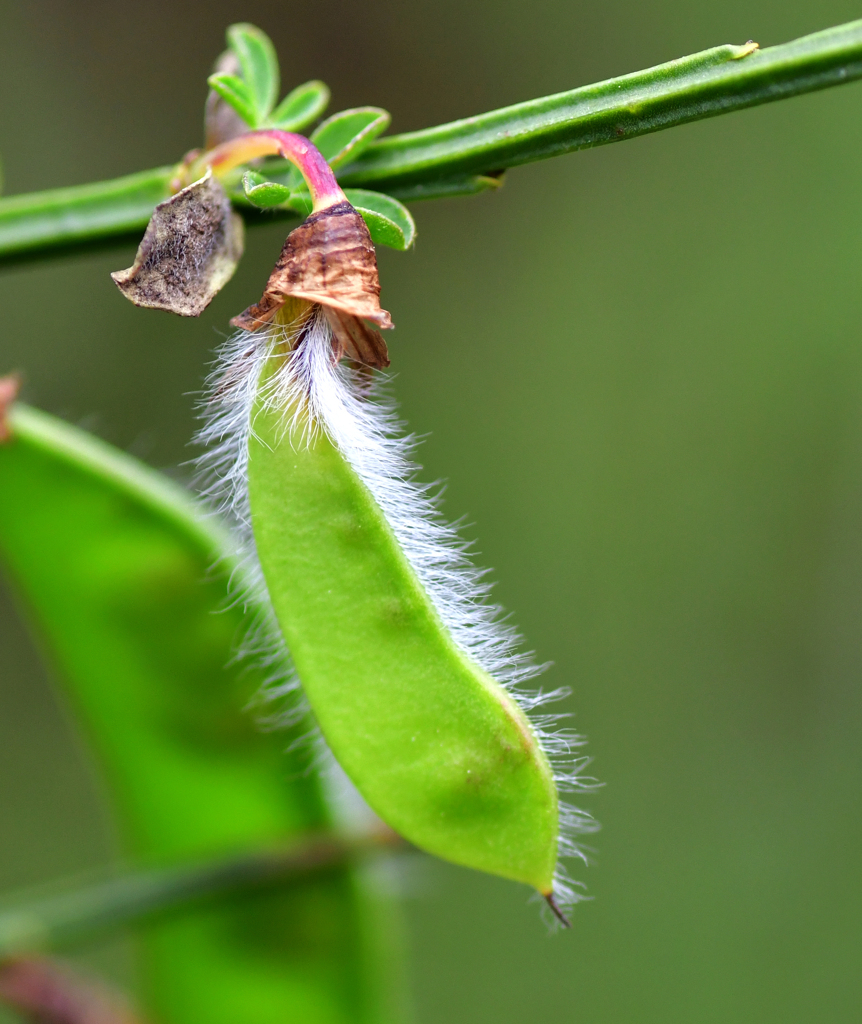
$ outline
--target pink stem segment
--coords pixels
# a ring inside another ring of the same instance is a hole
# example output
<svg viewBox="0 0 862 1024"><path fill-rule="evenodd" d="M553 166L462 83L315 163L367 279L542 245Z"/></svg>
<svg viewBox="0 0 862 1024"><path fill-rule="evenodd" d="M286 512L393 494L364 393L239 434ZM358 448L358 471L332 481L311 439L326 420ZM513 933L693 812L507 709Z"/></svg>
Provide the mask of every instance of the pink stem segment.
<svg viewBox="0 0 862 1024"><path fill-rule="evenodd" d="M313 203L313 212L316 213L347 200L327 161L311 142L301 135L273 129L248 132L222 144L196 158L188 170L189 181L204 175L207 166L211 167L214 175L220 177L234 168L257 158L270 155L280 155L295 165L302 175L309 189Z"/></svg>

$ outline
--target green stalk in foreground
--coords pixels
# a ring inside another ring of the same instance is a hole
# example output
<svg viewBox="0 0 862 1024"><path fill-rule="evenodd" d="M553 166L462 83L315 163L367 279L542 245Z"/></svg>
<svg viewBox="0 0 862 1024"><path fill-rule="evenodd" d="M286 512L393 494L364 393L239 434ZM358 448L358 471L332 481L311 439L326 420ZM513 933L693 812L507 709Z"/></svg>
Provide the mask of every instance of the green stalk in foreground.
<svg viewBox="0 0 862 1024"><path fill-rule="evenodd" d="M487 177L506 168L584 148L619 141L688 122L850 82L862 77L862 21L855 21L760 51L747 46L721 46L646 70L416 132L386 137L370 144L356 159L336 169L341 185L382 190L403 200L479 192L494 180ZM166 167L96 184L0 199L0 258L47 251L67 245L143 230L155 205L169 196L176 167Z"/></svg>
<svg viewBox="0 0 862 1024"><path fill-rule="evenodd" d="M129 456L48 415L18 403L0 423L9 430L0 447L0 556L61 685L99 757L131 863L146 867L193 865L256 848L301 842L305 835L331 830L333 816L317 773L308 771L307 755L289 749L289 735L261 732L247 707L270 673L258 664L236 665L234 655L248 623L242 608L229 602L230 582L239 572L230 541L181 488ZM384 974L393 958L386 939L385 910L361 869L341 863L307 877L301 885L247 891L241 898L187 908L188 912L148 923L141 936L146 1010L165 1024L288 1024L377 1024L398 1017Z"/></svg>
<svg viewBox="0 0 862 1024"><path fill-rule="evenodd" d="M68 948L124 927L195 909L199 905L236 897L265 888L270 890L339 868L371 854L405 846L393 832L378 828L350 838L320 835L278 847L203 863L129 873L103 881L68 886L51 896L24 895L0 907L0 958Z"/></svg>

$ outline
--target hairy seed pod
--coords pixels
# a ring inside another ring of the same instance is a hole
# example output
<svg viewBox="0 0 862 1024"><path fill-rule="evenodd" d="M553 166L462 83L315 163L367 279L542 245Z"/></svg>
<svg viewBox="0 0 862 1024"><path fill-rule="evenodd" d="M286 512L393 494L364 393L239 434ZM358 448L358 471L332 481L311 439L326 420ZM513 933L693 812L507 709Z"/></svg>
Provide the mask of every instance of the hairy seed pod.
<svg viewBox="0 0 862 1024"><path fill-rule="evenodd" d="M550 766L526 717L509 694L458 647L400 544L380 505L353 463L371 454L366 413L331 363L327 325L317 316L287 368L276 353L263 369L249 453L249 500L255 539L268 591L308 698L330 748L373 808L401 834L425 850L454 861L522 881L550 894L557 860L557 795ZM266 401L267 387L286 388L284 408ZM280 368L291 376L279 381Z"/></svg>
<svg viewBox="0 0 862 1024"><path fill-rule="evenodd" d="M215 443L210 464L227 487L229 504L254 533L248 541L296 667L297 674L327 743L355 785L381 818L416 845L442 858L532 885L555 907L576 898L558 869L558 854L580 853L571 834L591 830L590 817L559 804L559 783L577 787L581 762L552 766L547 752L569 754L578 738L547 731L548 717L532 723L525 712L560 694L531 696L521 687L540 670L518 651L518 640L486 599L487 587L465 558L463 543L441 518L427 492L412 482L411 441L400 436L391 410L374 397L360 368L333 359L333 332L321 308L290 299L265 330L240 334L229 344L204 440Z"/></svg>
<svg viewBox="0 0 862 1024"><path fill-rule="evenodd" d="M410 440L400 436L392 410L375 398L371 370L389 365L385 344L374 327L391 327L390 315L380 307L376 258L365 223L347 201L332 201L290 234L259 302L231 321L240 331L225 348L201 440L213 446L207 463L215 481L210 485L249 532L247 543L292 655L299 678L324 737L349 777L383 820L416 845L443 858L534 886L565 924L560 905L576 899L557 866L560 854L581 854L572 835L593 829L589 816L560 804L560 783L577 789L582 759L555 773L547 752L569 754L579 739L543 729L554 716L531 722L525 711L561 694L527 696L520 686L540 670L518 651L519 641L487 601L487 585L464 557L464 544L440 517L433 499L413 481Z"/></svg>

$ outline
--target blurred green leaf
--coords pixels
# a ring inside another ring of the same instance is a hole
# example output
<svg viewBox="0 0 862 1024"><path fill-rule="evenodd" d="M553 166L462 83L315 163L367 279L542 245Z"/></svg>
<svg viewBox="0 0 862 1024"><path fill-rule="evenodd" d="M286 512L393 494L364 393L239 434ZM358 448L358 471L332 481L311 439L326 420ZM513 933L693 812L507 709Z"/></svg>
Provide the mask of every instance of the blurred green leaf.
<svg viewBox="0 0 862 1024"><path fill-rule="evenodd" d="M359 189L346 189L345 193L349 201L363 217L375 244L381 244L403 251L409 248L415 240L416 229L414 220L407 208L390 196L374 191Z"/></svg>
<svg viewBox="0 0 862 1024"><path fill-rule="evenodd" d="M310 138L315 145L332 167L336 168L358 157L390 124L391 116L387 111L374 107L361 107L342 111L331 116L314 130Z"/></svg>
<svg viewBox="0 0 862 1024"><path fill-rule="evenodd" d="M152 919L208 901L220 900L240 893L281 886L286 879L304 878L391 848L406 846L395 833L377 826L345 837L313 835L278 846L181 866L125 872L99 881L74 879L62 884L49 894L28 891L4 895L0 908L0 962L7 957L63 949L106 935L129 923Z"/></svg>
<svg viewBox="0 0 862 1024"><path fill-rule="evenodd" d="M284 204L290 197L291 189L285 185L267 180L264 176L248 170L243 176L242 182L244 194L251 203L260 208L265 209Z"/></svg>
<svg viewBox="0 0 862 1024"><path fill-rule="evenodd" d="M210 75L207 81L211 89L224 99L240 116L250 127L256 127L258 123L257 112L253 94L246 82L234 75L221 72Z"/></svg>
<svg viewBox="0 0 862 1024"><path fill-rule="evenodd" d="M271 40L264 32L255 26L247 23L237 23L227 29L227 42L239 61L244 81L250 92L255 116L254 122L249 122L256 126L262 123L270 113L277 99L279 91L279 66L277 56Z"/></svg>
<svg viewBox="0 0 862 1024"><path fill-rule="evenodd" d="M267 123L272 127L287 131L300 131L319 117L329 104L330 90L323 81L313 80L297 87L287 95L271 114Z"/></svg>
<svg viewBox="0 0 862 1024"><path fill-rule="evenodd" d="M190 861L284 841L331 825L319 779L285 733L262 733L245 708L265 681L266 669L230 663L248 616L228 598L229 580L243 574L231 555L231 542L177 485L113 448L43 413L18 405L11 413L12 440L0 447L0 554L86 731L100 754L133 857L146 865ZM154 1017L169 1024L342 1024L390 1019L385 1008L390 991L381 974L385 942L378 902L354 869L334 868L324 875L148 925L142 934L146 1001Z"/></svg>

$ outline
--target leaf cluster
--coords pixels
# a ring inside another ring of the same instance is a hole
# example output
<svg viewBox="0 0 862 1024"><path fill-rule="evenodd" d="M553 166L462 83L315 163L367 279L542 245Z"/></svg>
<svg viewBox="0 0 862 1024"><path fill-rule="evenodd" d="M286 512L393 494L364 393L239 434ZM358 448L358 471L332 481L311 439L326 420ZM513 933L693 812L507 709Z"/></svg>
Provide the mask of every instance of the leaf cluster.
<svg viewBox="0 0 862 1024"><path fill-rule="evenodd" d="M217 71L208 78L209 86L234 112L249 129L276 129L298 133L307 128L321 116L329 102L330 91L323 82L314 80L296 87L276 105L280 87L280 68L274 47L268 36L257 27L249 24L234 24L227 30L228 52L236 71ZM391 115L381 108L369 106L348 109L331 115L314 129L309 138L334 170L341 168L358 158L391 124ZM305 216L312 210L310 196L296 168L285 161L269 161L265 173L250 168L243 173L233 198L263 210L289 210ZM408 209L394 197L368 189L348 190L348 198L365 220L373 241L403 251L413 244L416 232L415 223Z"/></svg>
<svg viewBox="0 0 862 1024"><path fill-rule="evenodd" d="M229 104L251 129L272 128L288 131L300 131L315 121L328 105L330 94L328 87L321 81L310 81L293 89L276 107L276 102L280 88L280 72L278 60L273 44L266 34L251 24L240 23L231 26L226 33L230 52L234 56L239 74L219 70L209 77L208 84L225 102Z"/></svg>

